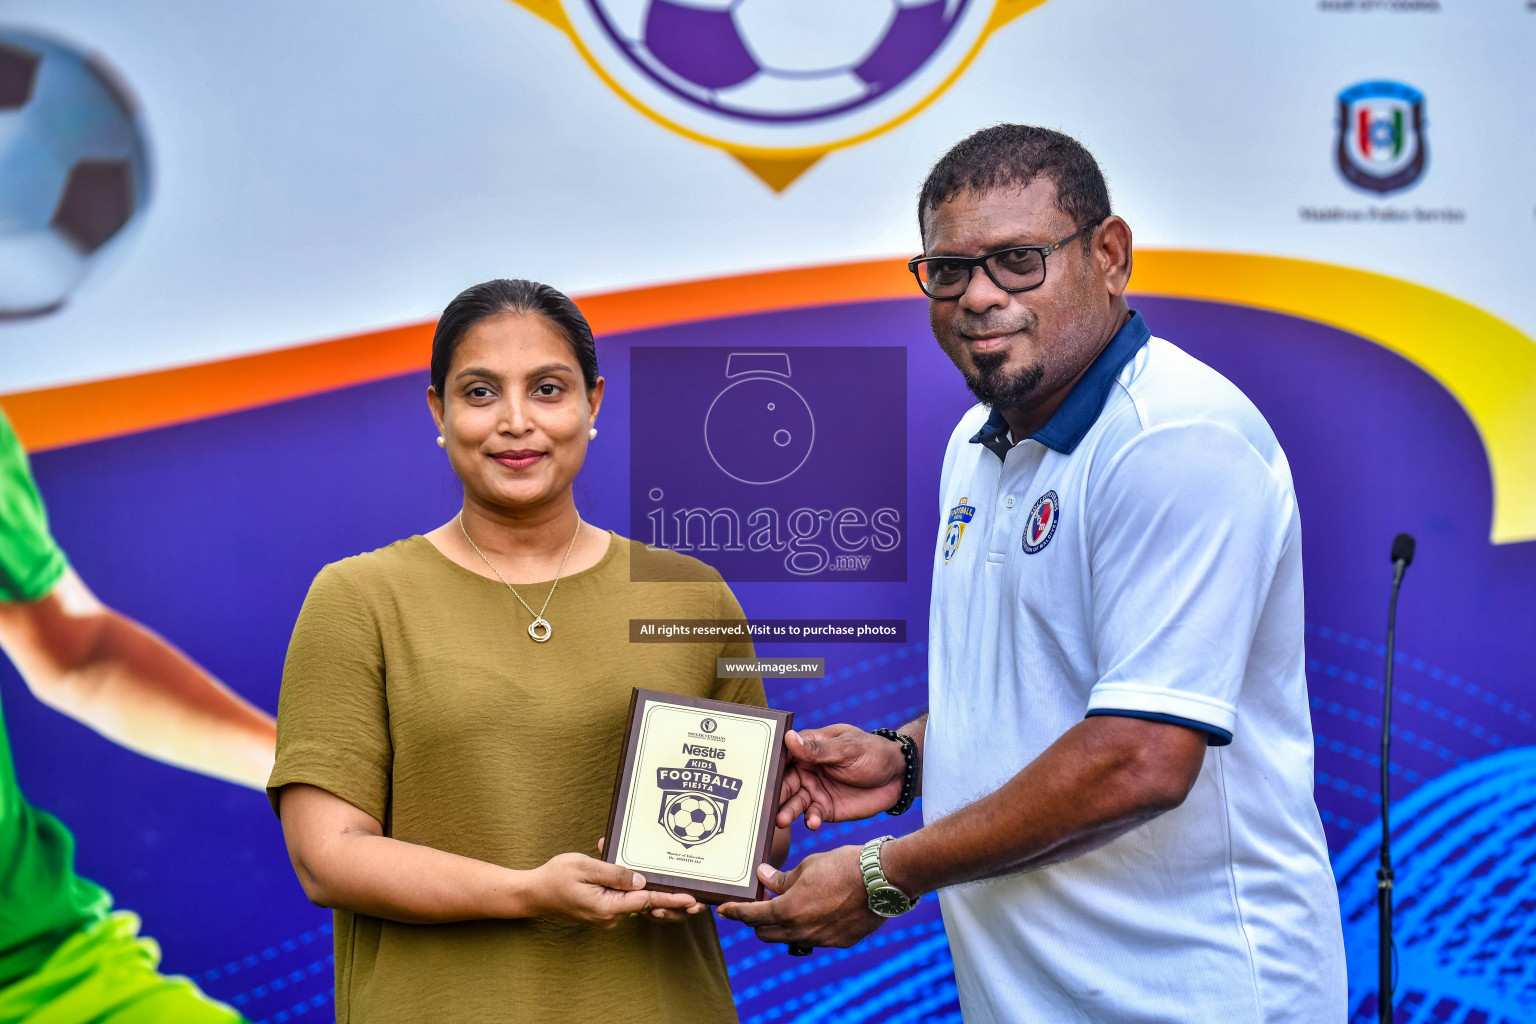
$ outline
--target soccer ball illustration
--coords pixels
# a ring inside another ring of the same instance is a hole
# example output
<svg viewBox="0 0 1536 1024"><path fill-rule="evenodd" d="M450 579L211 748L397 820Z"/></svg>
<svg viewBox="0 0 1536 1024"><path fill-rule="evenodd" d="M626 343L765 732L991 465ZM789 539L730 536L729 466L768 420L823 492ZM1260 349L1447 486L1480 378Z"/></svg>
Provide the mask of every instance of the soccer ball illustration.
<svg viewBox="0 0 1536 1024"><path fill-rule="evenodd" d="M724 808L710 798L689 794L680 794L674 796L663 804L661 819L668 832L684 846L698 845L709 840L719 833L724 821Z"/></svg>
<svg viewBox="0 0 1536 1024"><path fill-rule="evenodd" d="M779 482L797 471L810 454L815 434L814 418L803 396L786 382L790 376L789 356L785 353L733 353L728 356L726 376L733 382L715 397L705 417L704 433L707 450L718 468L732 478L747 484L767 484Z"/></svg>
<svg viewBox="0 0 1536 1024"><path fill-rule="evenodd" d="M123 84L101 60L55 40L20 30L0 27L0 318L36 316L57 310L101 258L108 244L119 238L148 200L149 172L146 143L133 100Z"/></svg>
<svg viewBox="0 0 1536 1024"><path fill-rule="evenodd" d="M965 522L951 521L947 527L942 553L945 563L949 562L958 549L965 527Z"/></svg>
<svg viewBox="0 0 1536 1024"><path fill-rule="evenodd" d="M712 113L759 123L797 122L830 117L867 105L913 77L952 34L969 0L584 0L617 48L661 89Z"/></svg>

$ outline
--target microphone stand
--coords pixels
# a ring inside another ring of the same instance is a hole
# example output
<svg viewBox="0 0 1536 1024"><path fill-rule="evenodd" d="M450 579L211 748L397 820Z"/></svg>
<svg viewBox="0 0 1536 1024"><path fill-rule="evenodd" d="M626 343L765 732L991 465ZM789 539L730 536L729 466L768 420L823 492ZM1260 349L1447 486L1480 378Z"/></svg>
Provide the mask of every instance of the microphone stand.
<svg viewBox="0 0 1536 1024"><path fill-rule="evenodd" d="M1381 1024L1393 1024L1392 1004L1395 985L1393 979L1393 893L1394 873L1391 860L1389 815L1390 799L1389 761L1392 682L1395 652L1395 621L1399 590L1408 564L1406 559L1395 559L1387 628L1381 747L1381 838L1377 893L1379 927L1378 946L1378 1019Z"/></svg>

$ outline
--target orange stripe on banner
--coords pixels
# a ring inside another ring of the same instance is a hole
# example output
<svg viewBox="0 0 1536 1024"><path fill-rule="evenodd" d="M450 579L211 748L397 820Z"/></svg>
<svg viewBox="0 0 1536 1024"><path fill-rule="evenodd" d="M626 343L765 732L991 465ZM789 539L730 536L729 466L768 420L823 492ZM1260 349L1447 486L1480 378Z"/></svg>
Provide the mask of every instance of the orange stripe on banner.
<svg viewBox="0 0 1536 1024"><path fill-rule="evenodd" d="M405 326L196 365L5 395L0 401L24 445L34 452L181 423L421 370L429 364L433 320ZM826 267L809 267L577 297L596 334L601 335L749 313L917 295L914 281L900 261L883 260Z"/></svg>
<svg viewBox="0 0 1536 1024"><path fill-rule="evenodd" d="M1494 513L1490 538L1496 543L1536 540L1536 344L1518 329L1461 300L1406 281L1347 267L1255 254L1140 249L1133 292L1246 305L1328 324L1393 350L1431 375L1461 403L1481 436L1494 479ZM431 322L193 366L2 396L0 400L28 449L47 449L184 422L420 370L429 363ZM761 312L916 296L916 287L900 260L884 260L752 274L580 297L580 303L598 335Z"/></svg>
<svg viewBox="0 0 1536 1024"><path fill-rule="evenodd" d="M136 432L258 406L411 371L425 364L433 326L431 322L214 362L7 395L0 402L26 448L37 451Z"/></svg>

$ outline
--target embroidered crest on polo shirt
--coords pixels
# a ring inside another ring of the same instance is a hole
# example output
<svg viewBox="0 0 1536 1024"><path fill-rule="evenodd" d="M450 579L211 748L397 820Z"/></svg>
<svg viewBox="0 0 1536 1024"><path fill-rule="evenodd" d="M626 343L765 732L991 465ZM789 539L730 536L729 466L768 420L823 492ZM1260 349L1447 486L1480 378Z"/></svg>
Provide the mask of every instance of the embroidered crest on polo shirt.
<svg viewBox="0 0 1536 1024"><path fill-rule="evenodd" d="M950 510L943 547L944 563L948 563L956 552L962 539L966 524L970 522L975 513L975 507L967 503L967 497L962 496L960 503Z"/></svg>
<svg viewBox="0 0 1536 1024"><path fill-rule="evenodd" d="M1034 554L1045 548L1055 534L1059 516L1059 500L1055 491L1051 490L1042 495L1034 504L1025 523L1022 540L1023 551L1027 554Z"/></svg>

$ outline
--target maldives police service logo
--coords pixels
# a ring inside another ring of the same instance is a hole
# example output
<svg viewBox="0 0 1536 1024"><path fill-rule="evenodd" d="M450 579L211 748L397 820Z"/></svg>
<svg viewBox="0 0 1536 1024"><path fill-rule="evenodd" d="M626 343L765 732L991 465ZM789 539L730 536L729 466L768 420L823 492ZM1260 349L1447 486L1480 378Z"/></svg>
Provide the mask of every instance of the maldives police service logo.
<svg viewBox="0 0 1536 1024"><path fill-rule="evenodd" d="M778 191L831 150L863 141L914 115L957 79L992 32L1045 0L513 0L565 32L598 76L635 109L673 131L729 152Z"/></svg>
<svg viewBox="0 0 1536 1024"><path fill-rule="evenodd" d="M959 504L950 510L943 546L943 557L946 564L950 561L960 545L966 526L974 516L975 507L967 504L968 498L962 497Z"/></svg>
<svg viewBox="0 0 1536 1024"><path fill-rule="evenodd" d="M1042 495L1034 504L1025 523L1022 540L1023 551L1027 554L1034 554L1045 548L1055 534L1059 518L1059 500L1055 491L1051 490Z"/></svg>
<svg viewBox="0 0 1536 1024"><path fill-rule="evenodd" d="M1405 84L1389 81L1367 81L1343 90L1339 95L1336 156L1340 173L1352 184L1362 189L1382 194L1411 187L1419 180L1425 169L1427 158L1423 93Z"/></svg>
<svg viewBox="0 0 1536 1024"><path fill-rule="evenodd" d="M670 837L686 848L702 844L720 834L724 829L729 805L741 792L742 780L718 773L716 761L703 757L690 757L682 768L657 768L657 785L662 791L658 822ZM683 754L705 753L718 758L726 756L724 750L689 743L683 746Z"/></svg>

